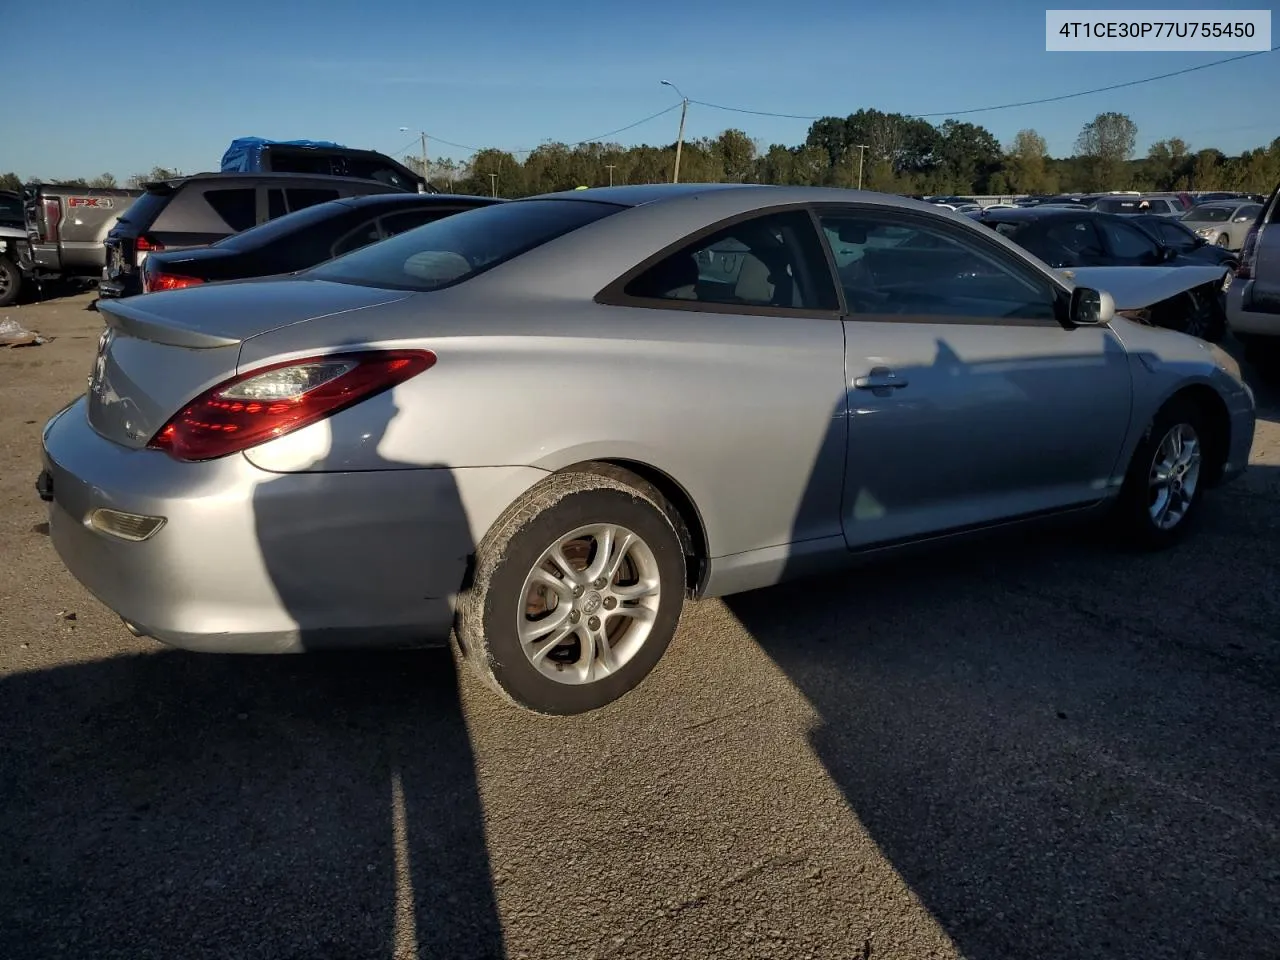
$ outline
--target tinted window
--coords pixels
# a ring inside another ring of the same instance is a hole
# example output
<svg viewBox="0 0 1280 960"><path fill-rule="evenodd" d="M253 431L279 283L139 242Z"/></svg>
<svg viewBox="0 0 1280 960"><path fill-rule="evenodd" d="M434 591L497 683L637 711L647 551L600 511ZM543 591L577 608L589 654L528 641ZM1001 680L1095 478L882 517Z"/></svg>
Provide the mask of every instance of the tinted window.
<svg viewBox="0 0 1280 960"><path fill-rule="evenodd" d="M285 191L290 211L298 211L314 205L338 199L340 193L335 189L290 188Z"/></svg>
<svg viewBox="0 0 1280 960"><path fill-rule="evenodd" d="M1207 206L1200 206L1183 215L1182 219L1203 222L1224 222L1230 219L1233 208L1229 207Z"/></svg>
<svg viewBox="0 0 1280 960"><path fill-rule="evenodd" d="M1057 268L1084 266L1096 263L1107 256L1092 222L1084 220L1051 220L1042 225L1032 224L1012 238L1016 242L1049 265Z"/></svg>
<svg viewBox="0 0 1280 960"><path fill-rule="evenodd" d="M266 168L274 172L302 173L328 175L333 171L329 155L305 150L293 150L274 147L266 151Z"/></svg>
<svg viewBox="0 0 1280 960"><path fill-rule="evenodd" d="M390 165L373 159L353 157L335 158L335 171L344 175L372 180L394 186L407 191L416 192L417 182Z"/></svg>
<svg viewBox="0 0 1280 960"><path fill-rule="evenodd" d="M271 220L284 216L287 211L285 203L284 190L277 188L271 188L267 190L268 200L268 219Z"/></svg>
<svg viewBox="0 0 1280 960"><path fill-rule="evenodd" d="M304 233L349 211L347 207L338 203L318 205L274 219L245 231L218 241L215 245L221 248L240 250L254 249L283 238Z"/></svg>
<svg viewBox="0 0 1280 960"><path fill-rule="evenodd" d="M383 217L382 226L385 234L390 237L460 211L449 208L443 208L436 207L400 212Z"/></svg>
<svg viewBox="0 0 1280 960"><path fill-rule="evenodd" d="M1188 250L1198 246L1197 239L1193 233L1176 223L1170 222L1162 222L1154 225L1162 242L1169 246L1182 251Z"/></svg>
<svg viewBox="0 0 1280 960"><path fill-rule="evenodd" d="M839 275L850 313L869 315L935 315L999 319L1018 318L1051 321L1055 318L1055 291L1051 284L1001 251L990 248L978 238L929 224L905 221L893 223L862 213L820 214L823 230L836 258Z"/></svg>
<svg viewBox="0 0 1280 960"><path fill-rule="evenodd" d="M425 291L459 282L581 227L626 208L617 205L581 200L525 200L482 207L442 219L359 250L316 268L311 275L317 278L378 287Z"/></svg>
<svg viewBox="0 0 1280 960"><path fill-rule="evenodd" d="M1147 235L1127 224L1104 219L1098 226L1106 237L1113 256L1126 259L1137 259L1155 256L1158 252L1155 244Z"/></svg>
<svg viewBox="0 0 1280 960"><path fill-rule="evenodd" d="M335 243L332 249L332 256L340 256L378 241L381 237L376 219L370 219L345 235Z"/></svg>
<svg viewBox="0 0 1280 960"><path fill-rule="evenodd" d="M20 196L0 195L0 223L22 226L25 222L24 205Z"/></svg>
<svg viewBox="0 0 1280 960"><path fill-rule="evenodd" d="M204 193L204 198L229 228L237 232L254 226L256 222L256 212L255 191L252 187L240 189L209 190Z"/></svg>
<svg viewBox="0 0 1280 960"><path fill-rule="evenodd" d="M1236 218L1247 218L1251 221L1257 218L1262 209L1261 204L1249 204L1238 209L1235 213Z"/></svg>
<svg viewBox="0 0 1280 960"><path fill-rule="evenodd" d="M170 200L173 194L169 193L145 192L137 198L119 218L119 222L137 226L141 229L145 229L151 225Z"/></svg>

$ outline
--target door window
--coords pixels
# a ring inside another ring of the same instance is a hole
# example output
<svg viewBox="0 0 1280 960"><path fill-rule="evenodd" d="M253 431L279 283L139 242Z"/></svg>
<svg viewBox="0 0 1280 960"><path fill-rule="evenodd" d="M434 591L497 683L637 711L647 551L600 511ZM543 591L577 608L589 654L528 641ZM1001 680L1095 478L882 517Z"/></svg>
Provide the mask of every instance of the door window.
<svg viewBox="0 0 1280 960"><path fill-rule="evenodd" d="M405 211L389 215L383 218L381 222L385 236L391 236L417 227L449 215L458 211L436 207L424 209Z"/></svg>
<svg viewBox="0 0 1280 960"><path fill-rule="evenodd" d="M855 315L892 315L943 316L1000 319L1055 320L1056 288L1028 268L976 238L964 237L960 231L912 220L890 220L878 214L859 212L822 212L819 219L834 257L849 312Z"/></svg>
<svg viewBox="0 0 1280 960"><path fill-rule="evenodd" d="M373 218L348 233L336 242L333 247L332 255L336 257L368 245L382 239L377 220Z"/></svg>
<svg viewBox="0 0 1280 960"><path fill-rule="evenodd" d="M737 305L746 308L788 308L823 311L838 310L838 302L821 247L808 214L802 211L770 214L741 221L695 241L646 270L627 284L624 292L627 297L697 304Z"/></svg>
<svg viewBox="0 0 1280 960"><path fill-rule="evenodd" d="M1159 252L1152 239L1137 229L1127 224L1111 220L1104 220L1099 225L1111 249L1111 255L1119 259L1136 260L1154 260Z"/></svg>

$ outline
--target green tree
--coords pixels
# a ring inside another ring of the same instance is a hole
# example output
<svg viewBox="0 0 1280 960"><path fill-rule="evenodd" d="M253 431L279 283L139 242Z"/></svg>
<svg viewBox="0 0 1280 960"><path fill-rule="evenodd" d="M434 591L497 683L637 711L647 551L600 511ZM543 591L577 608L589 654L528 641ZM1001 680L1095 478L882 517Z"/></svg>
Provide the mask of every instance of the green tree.
<svg viewBox="0 0 1280 960"><path fill-rule="evenodd" d="M730 182L744 182L752 180L756 172L757 145L744 131L736 129L726 129L711 144L712 151L719 161L723 172L723 179Z"/></svg>
<svg viewBox="0 0 1280 960"><path fill-rule="evenodd" d="M1089 190L1124 189L1128 184L1124 163L1133 153L1137 135L1137 125L1126 115L1114 111L1100 114L1082 128L1076 142L1076 154L1085 160L1090 182Z"/></svg>
<svg viewBox="0 0 1280 960"><path fill-rule="evenodd" d="M13 172L6 172L0 175L0 189L8 190L16 192L21 192L23 185L22 180Z"/></svg>
<svg viewBox="0 0 1280 960"><path fill-rule="evenodd" d="M108 172L101 174L89 181L89 186L96 188L116 188L118 184L114 175Z"/></svg>
<svg viewBox="0 0 1280 960"><path fill-rule="evenodd" d="M1050 193L1058 189L1057 177L1050 172L1047 160L1047 145L1045 139L1033 129L1023 129L1016 134L1007 148L999 184L992 184L1000 192L1037 194Z"/></svg>
<svg viewBox="0 0 1280 960"><path fill-rule="evenodd" d="M987 193L991 177L1000 170L1002 158L1000 144L990 132L981 126L948 119L941 126L935 152L938 165L947 178L947 185L943 190L953 190L963 193Z"/></svg>

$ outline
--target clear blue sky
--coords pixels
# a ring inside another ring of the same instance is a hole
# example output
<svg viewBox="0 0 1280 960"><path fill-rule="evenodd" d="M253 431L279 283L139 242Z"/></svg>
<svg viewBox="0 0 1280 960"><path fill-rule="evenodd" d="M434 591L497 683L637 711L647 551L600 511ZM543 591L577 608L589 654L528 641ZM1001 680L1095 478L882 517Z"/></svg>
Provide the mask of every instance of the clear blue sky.
<svg viewBox="0 0 1280 960"><path fill-rule="evenodd" d="M115 173L120 179L158 164L191 172L217 168L223 150L235 136L324 139L401 154L418 150L402 126L460 144L526 149L548 139L572 142L608 132L661 109L678 98L658 80L671 79L692 99L765 111L844 116L863 106L921 115L1068 93L1222 59L1223 53L1049 53L1044 50L1044 5L1012 0L902 0L886 3L797 0L752 0L618 4L531 0L436 4L374 0L307 0L286 6L277 0L111 0L45 0L0 4L0 27L9 42L8 106L0 133L0 170L47 178ZM1280 137L1280 51L1177 78L1053 104L962 117L985 125L1004 143L1021 127L1037 128L1055 155L1069 155L1080 127L1102 110L1121 110L1138 123L1140 154L1152 141L1171 136L1236 153ZM761 142L802 143L809 122L726 113L693 105L686 134L697 138L736 125ZM616 137L622 143L674 141L677 110ZM1262 4L1164 1L1162 8L1229 9ZM463 159L468 151L432 140L428 154Z"/></svg>

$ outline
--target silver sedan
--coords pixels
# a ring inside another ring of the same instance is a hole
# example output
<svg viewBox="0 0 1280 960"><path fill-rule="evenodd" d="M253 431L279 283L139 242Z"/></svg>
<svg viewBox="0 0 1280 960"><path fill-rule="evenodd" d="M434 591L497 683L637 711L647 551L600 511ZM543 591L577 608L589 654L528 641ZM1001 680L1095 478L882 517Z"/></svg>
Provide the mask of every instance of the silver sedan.
<svg viewBox="0 0 1280 960"><path fill-rule="evenodd" d="M1116 316L1110 295L1073 284L994 232L924 203L866 192L696 183L572 191L474 210L402 234L289 278L225 283L101 304L106 325L86 393L46 424L40 492L50 505L52 541L69 569L137 634L196 651L276 652L449 640L485 680L517 705L546 714L586 712L624 695L651 671L673 636L684 600L750 590L917 544L1026 521L1105 514L1132 543L1163 548L1187 533L1206 489L1244 470L1254 434L1255 404L1233 360L1213 345Z"/></svg>

